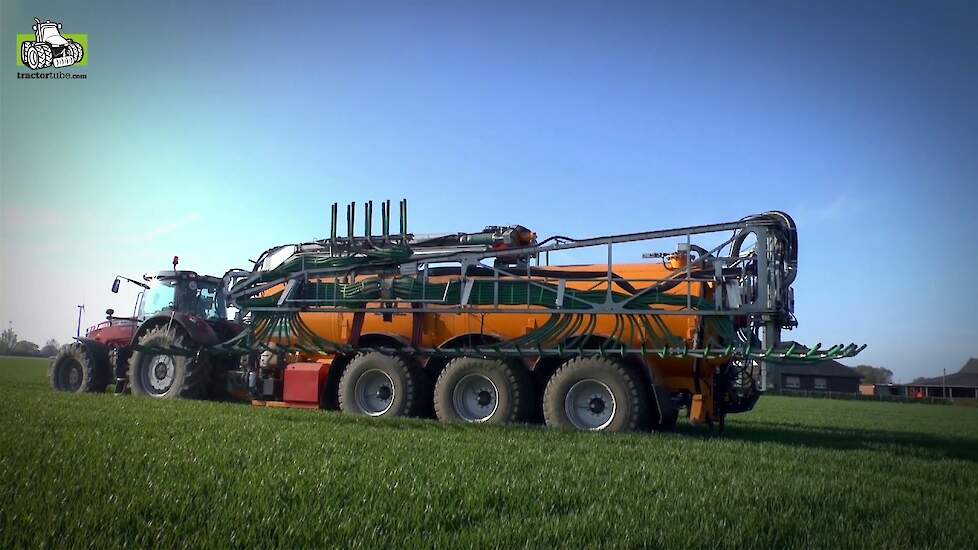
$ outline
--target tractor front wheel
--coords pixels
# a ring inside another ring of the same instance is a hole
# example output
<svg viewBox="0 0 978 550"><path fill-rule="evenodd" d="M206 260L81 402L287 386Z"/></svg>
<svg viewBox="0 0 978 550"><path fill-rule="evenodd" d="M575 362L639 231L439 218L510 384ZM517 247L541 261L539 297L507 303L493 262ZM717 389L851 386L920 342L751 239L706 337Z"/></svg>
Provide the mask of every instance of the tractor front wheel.
<svg viewBox="0 0 978 550"><path fill-rule="evenodd" d="M69 393L98 392L104 392L109 382L110 368L108 364L91 355L83 344L78 343L64 345L52 361L49 371L49 376L53 389Z"/></svg>
<svg viewBox="0 0 978 550"><path fill-rule="evenodd" d="M202 398L206 396L209 369L207 361L189 356L193 342L179 329L160 326L152 329L139 338L138 345L131 356L129 364L129 383L133 394L163 399L184 398Z"/></svg>
<svg viewBox="0 0 978 550"><path fill-rule="evenodd" d="M73 57L75 64L79 63L82 59L84 54L82 46L78 42L73 42L68 45L69 54Z"/></svg>

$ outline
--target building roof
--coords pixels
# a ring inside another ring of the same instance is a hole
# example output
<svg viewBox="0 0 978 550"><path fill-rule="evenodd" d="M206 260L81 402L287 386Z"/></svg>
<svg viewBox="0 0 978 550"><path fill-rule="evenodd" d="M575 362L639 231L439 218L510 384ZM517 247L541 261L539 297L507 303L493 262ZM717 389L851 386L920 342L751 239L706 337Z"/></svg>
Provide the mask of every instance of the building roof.
<svg viewBox="0 0 978 550"><path fill-rule="evenodd" d="M960 370L959 373L964 374L978 374L978 358L970 358Z"/></svg>
<svg viewBox="0 0 978 550"><path fill-rule="evenodd" d="M810 364L786 364L781 369L782 374L806 376L831 377L836 377L862 379L862 376L853 369L833 360L828 360Z"/></svg>
<svg viewBox="0 0 978 550"><path fill-rule="evenodd" d="M784 364L779 369L781 373L791 375L829 377L856 378L861 380L862 376L852 368L833 360L820 361L820 362L807 364ZM809 347L789 341L782 344L789 346L794 343L795 345L795 352L802 351L807 351Z"/></svg>
<svg viewBox="0 0 978 550"><path fill-rule="evenodd" d="M942 376L927 378L913 382L911 385L929 385L936 386L941 385L978 387L978 359L971 357L957 373L948 374L946 377Z"/></svg>

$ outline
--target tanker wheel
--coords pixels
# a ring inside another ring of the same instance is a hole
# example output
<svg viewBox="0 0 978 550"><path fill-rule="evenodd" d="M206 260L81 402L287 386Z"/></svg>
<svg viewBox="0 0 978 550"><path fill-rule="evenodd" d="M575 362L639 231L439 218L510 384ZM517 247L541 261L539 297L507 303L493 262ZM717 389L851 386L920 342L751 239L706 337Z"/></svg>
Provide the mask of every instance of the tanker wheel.
<svg viewBox="0 0 978 550"><path fill-rule="evenodd" d="M401 358L377 352L370 352L357 355L345 369L339 381L338 399L340 410L354 414L378 417L415 416L419 413L420 401L420 373L417 368L407 363Z"/></svg>
<svg viewBox="0 0 978 550"><path fill-rule="evenodd" d="M566 429L619 432L643 429L647 420L649 402L648 391L641 385L640 378L620 362L606 358L584 357L568 361L554 374L548 383L544 395L543 406L546 425Z"/></svg>
<svg viewBox="0 0 978 550"><path fill-rule="evenodd" d="M527 372L520 366L505 361L463 357L451 361L439 375L434 391L434 405L436 416L440 421L498 424L503 424L527 421L532 411L533 403L532 383Z"/></svg>
<svg viewBox="0 0 978 550"><path fill-rule="evenodd" d="M206 397L209 375L208 363L171 350L175 348L187 350L192 342L180 329L160 326L152 329L139 338L138 345L141 349L134 350L129 362L129 383L133 394L163 399L186 398L201 398Z"/></svg>
<svg viewBox="0 0 978 550"><path fill-rule="evenodd" d="M54 390L73 393L91 392L93 393L104 392L109 382L110 369L109 365L90 355L84 345L80 343L64 345L52 361L49 371L49 377Z"/></svg>

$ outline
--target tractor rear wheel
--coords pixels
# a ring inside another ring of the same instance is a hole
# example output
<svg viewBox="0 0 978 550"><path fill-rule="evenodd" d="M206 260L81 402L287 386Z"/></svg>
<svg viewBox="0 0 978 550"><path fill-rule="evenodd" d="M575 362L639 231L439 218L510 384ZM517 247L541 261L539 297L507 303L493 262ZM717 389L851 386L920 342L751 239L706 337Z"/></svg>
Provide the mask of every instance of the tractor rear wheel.
<svg viewBox="0 0 978 550"><path fill-rule="evenodd" d="M30 63L29 60L30 51L33 49L33 42L29 41L26 41L21 44L21 62L26 66L33 68Z"/></svg>
<svg viewBox="0 0 978 550"><path fill-rule="evenodd" d="M649 403L648 392L641 384L641 378L620 362L606 358L584 357L569 360L555 373L548 383L544 394L543 405L545 421L548 426L566 429L619 432L643 429L647 420Z"/></svg>
<svg viewBox="0 0 978 550"><path fill-rule="evenodd" d="M25 42L25 47L22 54L23 58L23 63L33 70L40 68L40 56L36 45L27 46Z"/></svg>
<svg viewBox="0 0 978 550"><path fill-rule="evenodd" d="M417 416L420 409L420 373L417 368L398 357L376 352L370 352L359 355L350 362L340 379L338 397L339 407L343 412L376 417Z"/></svg>
<svg viewBox="0 0 978 550"><path fill-rule="evenodd" d="M64 392L77 393L89 392L93 393L104 392L110 380L110 368L108 364L91 355L83 344L75 342L62 347L51 363L49 371L49 376L53 389Z"/></svg>
<svg viewBox="0 0 978 550"><path fill-rule="evenodd" d="M184 398L201 398L206 397L209 375L209 364L205 361L178 352L177 350L190 350L194 345L183 331L175 327L168 329L162 326L149 330L139 338L138 344L129 361L129 384L133 394L163 399Z"/></svg>
<svg viewBox="0 0 978 550"><path fill-rule="evenodd" d="M533 408L532 385L529 376L523 367L506 361L463 357L450 361L438 378L434 392L434 405L437 418L445 422L459 422L504 424L527 421Z"/></svg>

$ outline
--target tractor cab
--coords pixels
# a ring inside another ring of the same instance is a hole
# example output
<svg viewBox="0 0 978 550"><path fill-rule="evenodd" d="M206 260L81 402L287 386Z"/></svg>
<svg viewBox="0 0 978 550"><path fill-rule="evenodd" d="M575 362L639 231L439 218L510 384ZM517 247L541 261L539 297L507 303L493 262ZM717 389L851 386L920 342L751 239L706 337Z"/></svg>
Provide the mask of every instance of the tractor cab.
<svg viewBox="0 0 978 550"><path fill-rule="evenodd" d="M224 294L222 290L222 280L216 277L199 275L192 271L162 271L153 276L143 276L148 285L138 302L136 318L142 320L156 315L174 312L190 314L204 320L213 321L226 319L226 307Z"/></svg>
<svg viewBox="0 0 978 550"><path fill-rule="evenodd" d="M36 21L34 28L36 35L37 42L44 42L56 46L66 46L69 42L60 33L61 23L49 21L44 22Z"/></svg>

